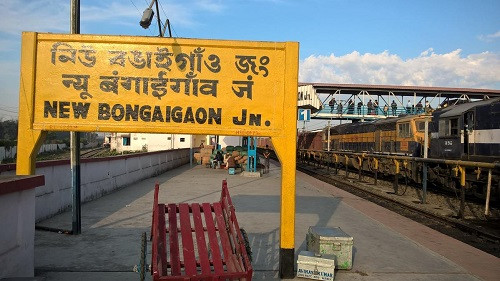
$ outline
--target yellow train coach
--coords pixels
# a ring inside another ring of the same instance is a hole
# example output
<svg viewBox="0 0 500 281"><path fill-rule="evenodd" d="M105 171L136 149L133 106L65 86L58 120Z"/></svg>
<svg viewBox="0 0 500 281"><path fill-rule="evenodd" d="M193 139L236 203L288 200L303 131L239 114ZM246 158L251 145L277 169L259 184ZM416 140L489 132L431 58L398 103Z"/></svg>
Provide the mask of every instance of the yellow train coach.
<svg viewBox="0 0 500 281"><path fill-rule="evenodd" d="M423 155L423 150L425 130L425 121L431 121L431 116L427 115L421 115L417 116L409 116L397 118L392 118L370 122L363 122L343 124L330 128L330 149L337 151L395 154L413 156L419 156ZM325 131L325 135L329 132ZM323 139L328 139L328 136Z"/></svg>

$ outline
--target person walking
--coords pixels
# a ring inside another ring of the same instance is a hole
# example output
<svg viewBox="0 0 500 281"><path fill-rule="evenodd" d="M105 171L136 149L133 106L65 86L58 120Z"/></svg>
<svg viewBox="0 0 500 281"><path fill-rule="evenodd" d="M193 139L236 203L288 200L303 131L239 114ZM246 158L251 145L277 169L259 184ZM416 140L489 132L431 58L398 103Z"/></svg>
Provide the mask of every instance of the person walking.
<svg viewBox="0 0 500 281"><path fill-rule="evenodd" d="M330 113L332 113L336 104L336 102L335 98L332 98L329 102L330 109Z"/></svg>
<svg viewBox="0 0 500 281"><path fill-rule="evenodd" d="M342 103L339 103L337 107L337 113L341 115L342 115L343 111L342 113L343 107Z"/></svg>
<svg viewBox="0 0 500 281"><path fill-rule="evenodd" d="M377 100L375 100L374 103L374 114L377 115L378 115L378 111L379 105Z"/></svg>
<svg viewBox="0 0 500 281"><path fill-rule="evenodd" d="M422 112L423 106L421 102L422 101L419 101L416 106L416 108L417 114L423 113Z"/></svg>
<svg viewBox="0 0 500 281"><path fill-rule="evenodd" d="M409 115L412 111L412 105L409 99L406 106L407 115L408 113Z"/></svg>
<svg viewBox="0 0 500 281"><path fill-rule="evenodd" d="M425 104L425 113L427 113L427 114L432 112L432 107L430 105L429 101L426 101Z"/></svg>
<svg viewBox="0 0 500 281"><path fill-rule="evenodd" d="M368 115L372 114L373 106L373 102L372 104L371 98L367 104L368 111L367 113Z"/></svg>
<svg viewBox="0 0 500 281"><path fill-rule="evenodd" d="M362 100L361 102L360 100L357 105L357 114L360 115L361 115L362 111L361 111L363 104Z"/></svg>
<svg viewBox="0 0 500 281"><path fill-rule="evenodd" d="M354 114L354 102L353 100L349 100L348 107L348 114Z"/></svg>
<svg viewBox="0 0 500 281"><path fill-rule="evenodd" d="M388 110L389 108L387 104L385 104L383 108L384 115L387 116L388 116Z"/></svg>
<svg viewBox="0 0 500 281"><path fill-rule="evenodd" d="M391 104L392 111L392 115L395 116L397 116L397 105L394 100L393 100Z"/></svg>
<svg viewBox="0 0 500 281"><path fill-rule="evenodd" d="M265 166L264 173L269 173L270 157L270 152L267 144L266 147L266 148L263 154L263 155L265 159Z"/></svg>

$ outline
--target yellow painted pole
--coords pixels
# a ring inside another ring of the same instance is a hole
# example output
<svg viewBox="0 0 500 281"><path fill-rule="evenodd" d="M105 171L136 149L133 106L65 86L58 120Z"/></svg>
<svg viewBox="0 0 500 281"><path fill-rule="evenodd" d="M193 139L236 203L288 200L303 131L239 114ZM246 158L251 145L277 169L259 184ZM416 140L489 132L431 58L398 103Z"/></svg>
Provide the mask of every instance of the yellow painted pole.
<svg viewBox="0 0 500 281"><path fill-rule="evenodd" d="M296 172L296 150L297 138L296 134L297 128L297 107L296 98L298 85L298 43L294 43L288 42L286 48L286 65L291 66L297 66L287 68L285 80L285 97L293 98L293 102L286 100L283 101L284 106L283 111L283 128L282 135L272 140L279 158L282 167L281 208L280 247L279 273L281 278L289 279L294 278L295 274L294 266L295 262L295 256L294 252L295 242L295 194Z"/></svg>
<svg viewBox="0 0 500 281"><path fill-rule="evenodd" d="M358 156L357 159L358 157L358 162L359 168L358 173L359 179L361 182L362 178L362 157Z"/></svg>
<svg viewBox="0 0 500 281"><path fill-rule="evenodd" d="M491 193L491 185L492 175L492 171L490 168L488 172L487 186L487 190L485 206L485 215L488 216L489 214L489 204Z"/></svg>
<svg viewBox="0 0 500 281"><path fill-rule="evenodd" d="M34 130L32 126L34 115L34 102L35 80L35 74L36 70L34 66L36 61L36 55L37 33L23 33L22 38L21 61L20 89L19 100L18 135L17 149L16 172L17 175L33 175L35 172L36 157L46 133L39 130Z"/></svg>
<svg viewBox="0 0 500 281"><path fill-rule="evenodd" d="M393 189L394 187L395 194L398 194L399 177L400 169L400 164L398 160L395 160L393 159L395 166L395 176L393 184Z"/></svg>
<svg viewBox="0 0 500 281"><path fill-rule="evenodd" d="M280 274L281 278L293 278L294 272L294 246L295 242L294 238L295 232L295 182L296 172L295 149L295 144L284 138L275 138L273 141L273 145L280 161L281 165L281 189L280 244Z"/></svg>
<svg viewBox="0 0 500 281"><path fill-rule="evenodd" d="M373 158L373 159L375 174L374 184L376 185L377 184L378 176L378 172L379 162L377 158Z"/></svg>

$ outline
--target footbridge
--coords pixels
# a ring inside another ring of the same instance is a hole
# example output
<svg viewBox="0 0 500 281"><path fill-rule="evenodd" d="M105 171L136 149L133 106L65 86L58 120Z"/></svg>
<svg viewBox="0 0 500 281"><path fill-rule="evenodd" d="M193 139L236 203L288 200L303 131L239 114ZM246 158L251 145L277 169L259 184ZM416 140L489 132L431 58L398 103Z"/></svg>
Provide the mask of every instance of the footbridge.
<svg viewBox="0 0 500 281"><path fill-rule="evenodd" d="M407 114L419 114L453 104L496 97L500 97L500 90L461 88L407 86L381 85L346 84L311 83L300 83L298 89L298 108L311 109L313 119L344 120L377 120Z"/></svg>

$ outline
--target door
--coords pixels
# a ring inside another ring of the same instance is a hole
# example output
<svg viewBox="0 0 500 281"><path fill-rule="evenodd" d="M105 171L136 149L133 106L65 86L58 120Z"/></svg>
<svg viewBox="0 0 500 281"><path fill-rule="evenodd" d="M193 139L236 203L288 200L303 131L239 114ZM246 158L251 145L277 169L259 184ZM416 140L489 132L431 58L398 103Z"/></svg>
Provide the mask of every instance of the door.
<svg viewBox="0 0 500 281"><path fill-rule="evenodd" d="M469 155L474 155L474 143L473 139L474 129L474 113L473 111L469 111L464 114L463 130L464 132L464 146L463 148L464 156L468 158Z"/></svg>

